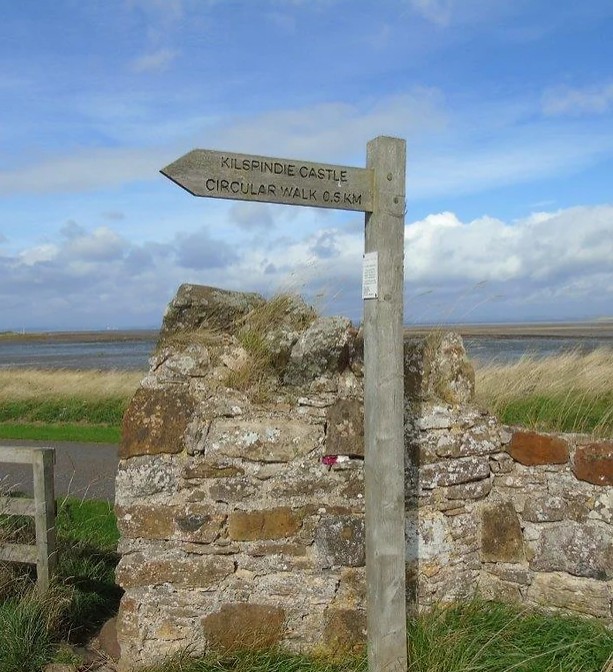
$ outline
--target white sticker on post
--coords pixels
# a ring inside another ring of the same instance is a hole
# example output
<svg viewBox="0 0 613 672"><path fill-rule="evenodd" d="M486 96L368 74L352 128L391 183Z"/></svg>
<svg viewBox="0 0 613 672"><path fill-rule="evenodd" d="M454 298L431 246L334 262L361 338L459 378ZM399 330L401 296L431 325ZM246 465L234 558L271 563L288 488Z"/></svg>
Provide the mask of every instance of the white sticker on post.
<svg viewBox="0 0 613 672"><path fill-rule="evenodd" d="M362 299L376 299L378 296L378 251L363 254L362 294Z"/></svg>

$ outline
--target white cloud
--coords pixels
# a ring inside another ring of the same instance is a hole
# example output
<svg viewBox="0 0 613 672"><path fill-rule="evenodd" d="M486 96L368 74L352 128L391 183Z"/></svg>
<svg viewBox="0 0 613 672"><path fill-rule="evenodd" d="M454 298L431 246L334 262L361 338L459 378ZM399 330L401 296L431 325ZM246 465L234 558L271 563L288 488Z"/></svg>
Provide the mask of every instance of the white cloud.
<svg viewBox="0 0 613 672"><path fill-rule="evenodd" d="M607 83L596 87L574 88L563 86L549 89L544 92L542 99L542 110L545 115L552 116L594 114L603 114L613 108L613 83Z"/></svg>
<svg viewBox="0 0 613 672"><path fill-rule="evenodd" d="M248 119L237 119L223 129L216 139L216 145L238 151L278 155L337 163L340 157L354 156L357 152L364 157L366 142L379 135L405 137L409 134L431 133L443 129L446 123L446 116L443 109L443 97L439 91L433 88L417 87L406 93L371 99L360 105L338 102L317 104L303 109L288 109L265 113Z"/></svg>
<svg viewBox="0 0 613 672"><path fill-rule="evenodd" d="M272 209L266 204L241 201L233 203L228 212L230 220L243 230L250 231L262 229L269 230L275 226L275 221Z"/></svg>
<svg viewBox="0 0 613 672"><path fill-rule="evenodd" d="M502 103L465 111L453 120L449 118L443 94L432 88L416 88L404 94L392 95L360 104L322 103L307 107L266 112L248 117L191 117L182 124L180 119L138 121L138 105L132 110L115 147L96 147L61 156L45 156L27 165L11 166L0 172L0 194L60 192L78 192L139 181L159 179L158 170L194 146L325 162L364 165L366 142L377 135L389 135L408 138L408 198L414 199L474 193L495 187L524 183L545 177L572 174L613 154L613 136L607 128L578 126L571 121L545 122L526 119L533 108ZM117 119L127 112L110 104L110 113L115 129ZM132 135L136 137L135 147L127 146Z"/></svg>
<svg viewBox="0 0 613 672"><path fill-rule="evenodd" d="M127 241L109 226L87 230L73 222L66 225L56 238L30 247L12 256L0 256L0 305L5 306L0 317L0 330L35 321L38 326L94 328L119 323L123 325L159 324L166 303L181 282L193 282L271 294L277 291L298 291L319 304L322 311L347 314L353 319L361 319L360 285L363 235L361 226L326 226L291 240L270 235L231 244L215 229L178 235L167 244L151 241L138 245ZM587 318L608 314L613 301L613 204L594 207L580 207L554 212L539 212L511 223L487 216L463 223L454 213L442 212L408 224L405 233L406 320L436 322L460 320ZM29 314L5 310L17 295ZM58 308L59 297L65 307Z"/></svg>
<svg viewBox="0 0 613 672"><path fill-rule="evenodd" d="M600 273L613 257L613 206L573 208L555 213L536 213L524 219L508 223L487 216L462 224L452 212L430 216L407 227L405 235L406 245L406 276L420 283L427 281L439 284L459 278L468 281L507 282L554 281L565 276L587 277ZM613 281L613 267L609 273Z"/></svg>
<svg viewBox="0 0 613 672"><path fill-rule="evenodd" d="M449 24L452 13L453 0L410 0L410 4L414 10L430 21L441 26L445 26Z"/></svg>
<svg viewBox="0 0 613 672"><path fill-rule="evenodd" d="M131 64L131 69L136 73L159 72L167 69L177 56L178 51L167 48L161 48L155 51L147 53L133 60Z"/></svg>
<svg viewBox="0 0 613 672"><path fill-rule="evenodd" d="M117 233L108 227L98 227L89 234L83 232L79 234L70 236L68 242L64 248L64 255L69 259L73 259L88 262L105 262L120 258L122 257L127 244Z"/></svg>
<svg viewBox="0 0 613 672"><path fill-rule="evenodd" d="M19 254L17 259L18 263L28 266L34 266L41 263L53 260L57 257L59 246L52 244L42 244L22 251Z"/></svg>
<svg viewBox="0 0 613 672"><path fill-rule="evenodd" d="M0 172L0 194L66 192L77 192L144 179L151 179L158 176L159 170L172 157L167 150L143 148L139 149L123 148L93 148L73 154L43 159L34 164Z"/></svg>
<svg viewBox="0 0 613 672"><path fill-rule="evenodd" d="M381 98L361 106L339 103L318 104L310 107L263 113L258 116L217 120L199 118L199 123L191 125L192 131L188 139L183 135L185 130L178 121L170 125L177 133L163 129L164 146L157 144L161 126L153 122L147 144L143 137L138 147L97 147L62 156L41 158L33 164L0 171L0 193L78 191L142 180L156 179L160 168L174 160L184 151L199 146L244 152L250 152L334 163L349 160L358 153L357 164L363 166L366 141L377 135L405 136L408 131L419 133L440 129L445 123L441 107L441 95L434 89L418 88L409 93ZM174 146L179 138L182 146Z"/></svg>
<svg viewBox="0 0 613 672"><path fill-rule="evenodd" d="M536 128L521 129L514 133L500 133L498 140L486 143L477 141L452 148L447 152L434 152L427 148L420 148L418 152L409 152L407 194L409 199L479 192L494 187L528 183L536 179L576 173L581 169L613 154L613 135L592 129L590 133L584 129L542 129Z"/></svg>
<svg viewBox="0 0 613 672"><path fill-rule="evenodd" d="M184 14L183 0L127 0L128 7L139 10L150 16L160 16L167 20L179 20Z"/></svg>

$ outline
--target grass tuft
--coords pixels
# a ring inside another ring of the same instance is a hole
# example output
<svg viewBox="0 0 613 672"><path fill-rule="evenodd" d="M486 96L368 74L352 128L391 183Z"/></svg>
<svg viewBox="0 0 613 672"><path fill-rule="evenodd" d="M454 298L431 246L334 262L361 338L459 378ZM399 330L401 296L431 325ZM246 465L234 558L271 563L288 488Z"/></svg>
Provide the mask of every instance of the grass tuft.
<svg viewBox="0 0 613 672"><path fill-rule="evenodd" d="M492 364L476 368L476 400L494 413L505 423L525 426L535 430L587 433L604 438L613 437L613 349L602 348L585 355L577 351L544 359L524 358L513 364Z"/></svg>
<svg viewBox="0 0 613 672"><path fill-rule="evenodd" d="M179 652L167 660L164 664L144 668L141 672L366 672L367 666L365 657L348 657L344 660L334 660L323 657L316 657L286 652L281 649L271 649L255 651L244 651L222 655L211 653L198 658L192 658L187 651Z"/></svg>
<svg viewBox="0 0 613 672"><path fill-rule="evenodd" d="M68 607L68 602L65 591L57 588L52 589L44 596L31 589L21 595L8 598L0 604L0 632L2 636L0 643L0 672L39 672L43 665L51 659L62 620Z"/></svg>
<svg viewBox="0 0 613 672"><path fill-rule="evenodd" d="M555 615L521 609L516 606L475 600L467 603L459 603L446 607L440 607L409 621L409 672L539 672L602 672L613 647L613 634L602 625L590 620L562 615Z"/></svg>
<svg viewBox="0 0 613 672"><path fill-rule="evenodd" d="M68 655L67 651L56 653L61 642L82 643L106 620L117 612L122 591L115 583L114 572L117 561L116 547L119 536L112 504L99 501L83 501L71 498L58 503L57 528L58 565L51 590L43 595L35 588L35 572L33 566L2 563L0 569L0 672L39 672L42 666L53 659L59 662ZM34 531L31 518L16 516L0 516L0 539L22 543L33 542Z"/></svg>
<svg viewBox="0 0 613 672"><path fill-rule="evenodd" d="M255 308L243 318L236 327L238 339L247 354L247 358L243 364L235 370L229 372L224 382L229 387L248 393L255 403L262 403L267 401L288 361L290 348L298 333L307 328L317 316L315 310L307 306L296 296L289 294L281 294L272 298L267 302Z"/></svg>

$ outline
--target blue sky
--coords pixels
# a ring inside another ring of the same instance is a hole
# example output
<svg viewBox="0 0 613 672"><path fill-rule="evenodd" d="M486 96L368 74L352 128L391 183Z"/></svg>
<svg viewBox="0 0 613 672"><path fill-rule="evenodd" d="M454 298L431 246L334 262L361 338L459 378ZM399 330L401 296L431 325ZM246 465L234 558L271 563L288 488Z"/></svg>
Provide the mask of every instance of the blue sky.
<svg viewBox="0 0 613 672"><path fill-rule="evenodd" d="M0 5L0 329L96 329L159 325L165 306L182 281L271 294L280 291L300 291L324 313L341 313L359 321L364 218L360 213L194 198L159 174L159 169L195 147L364 166L366 141L381 134L406 138L408 148L405 247L405 322L504 321L611 318L613 312L613 4L608 0L371 0L23 0Z"/></svg>

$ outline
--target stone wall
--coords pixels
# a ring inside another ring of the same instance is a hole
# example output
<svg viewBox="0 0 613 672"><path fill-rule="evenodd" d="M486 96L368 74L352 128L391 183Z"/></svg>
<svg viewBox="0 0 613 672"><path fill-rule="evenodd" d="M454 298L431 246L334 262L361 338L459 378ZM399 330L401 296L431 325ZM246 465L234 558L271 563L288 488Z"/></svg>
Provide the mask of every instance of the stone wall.
<svg viewBox="0 0 613 672"><path fill-rule="evenodd" d="M363 458L363 346L361 334L344 318L319 318L297 298L282 297L268 302L258 296L184 284L165 314L159 347L125 417L116 486L116 507L121 533L118 581L125 591L117 623L124 671L182 648L283 645L293 650L356 649L363 645L365 629ZM405 341L406 513L408 609L475 594L562 608L611 621L613 565L612 525L613 443L593 444L583 437L557 437L510 430L471 404L474 376L459 336L449 334Z"/></svg>

